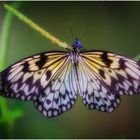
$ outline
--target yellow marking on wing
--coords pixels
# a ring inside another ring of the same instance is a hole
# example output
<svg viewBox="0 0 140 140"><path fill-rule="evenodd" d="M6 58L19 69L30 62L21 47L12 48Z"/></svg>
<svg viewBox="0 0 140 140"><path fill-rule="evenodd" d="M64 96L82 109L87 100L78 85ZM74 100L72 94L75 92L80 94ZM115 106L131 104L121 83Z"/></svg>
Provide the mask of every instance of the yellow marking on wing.
<svg viewBox="0 0 140 140"><path fill-rule="evenodd" d="M35 71L39 70L39 67L35 64L33 64L29 66L29 71Z"/></svg>
<svg viewBox="0 0 140 140"><path fill-rule="evenodd" d="M101 56L102 55L95 54L91 55L93 54L84 54L83 56L90 57L94 59L95 58L100 58ZM82 54L80 55L82 56Z"/></svg>
<svg viewBox="0 0 140 140"><path fill-rule="evenodd" d="M99 58L95 58L97 59L93 58L95 59L91 58L90 57L91 61L95 62L100 65L102 66L106 66L104 62Z"/></svg>
<svg viewBox="0 0 140 140"><path fill-rule="evenodd" d="M101 69L101 67L100 66L95 64L96 63L92 63L92 65L88 60L85 62L89 67L90 68L95 72L96 72L97 75L99 73L99 69ZM97 67L96 68L96 66L97 66Z"/></svg>
<svg viewBox="0 0 140 140"><path fill-rule="evenodd" d="M62 66L64 64L65 60L61 60L61 61L55 63L48 68L48 69L52 71L53 74L57 72Z"/></svg>
<svg viewBox="0 0 140 140"><path fill-rule="evenodd" d="M106 78L107 79L105 79L99 74L99 70L104 68L99 65L91 61L90 63L89 60L85 60L87 61L85 63L98 75L100 75L100 77L102 77L102 78L106 84L111 85L111 78L106 72L104 73Z"/></svg>
<svg viewBox="0 0 140 140"><path fill-rule="evenodd" d="M35 63L41 59L39 58L35 58L37 59L33 59L27 62L30 64L30 65Z"/></svg>
<svg viewBox="0 0 140 140"><path fill-rule="evenodd" d="M48 59L46 63L43 67L44 68L54 63L55 61L57 64L57 60L58 60L62 57L55 57L57 58L49 59Z"/></svg>
<svg viewBox="0 0 140 140"><path fill-rule="evenodd" d="M119 66L119 59L117 58L112 57L108 57L108 59L112 60L112 63L110 64L110 68L114 69L115 68L119 68L120 64Z"/></svg>

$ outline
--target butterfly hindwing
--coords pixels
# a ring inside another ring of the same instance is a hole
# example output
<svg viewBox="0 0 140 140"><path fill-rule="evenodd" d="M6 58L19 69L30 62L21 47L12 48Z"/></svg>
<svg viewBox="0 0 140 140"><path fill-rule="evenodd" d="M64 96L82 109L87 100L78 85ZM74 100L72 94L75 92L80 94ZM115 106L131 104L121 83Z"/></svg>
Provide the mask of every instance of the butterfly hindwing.
<svg viewBox="0 0 140 140"><path fill-rule="evenodd" d="M22 60L11 66L2 72L1 75L2 93L0 93L4 96L10 97L14 97L23 100L35 100L37 97L47 85L49 82L51 78L65 62L67 59L67 54L63 52L50 52L46 53L41 53L33 56Z"/></svg>

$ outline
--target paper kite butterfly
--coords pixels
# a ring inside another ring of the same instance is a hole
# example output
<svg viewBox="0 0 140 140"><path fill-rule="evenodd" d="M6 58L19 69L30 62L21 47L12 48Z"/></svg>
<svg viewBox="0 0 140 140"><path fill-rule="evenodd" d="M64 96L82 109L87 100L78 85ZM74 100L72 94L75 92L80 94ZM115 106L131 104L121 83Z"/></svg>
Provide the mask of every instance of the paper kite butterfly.
<svg viewBox="0 0 140 140"><path fill-rule="evenodd" d="M44 116L49 117L53 117L59 115L64 112L72 108L77 98L78 93L82 96L83 102L87 108L92 109L96 109L103 112L111 112L120 105L120 95L134 95L140 93L140 64L137 62L126 57L109 52L103 51L82 51L81 48L82 46L78 39L75 39L74 43L70 47L71 49L64 51L56 51L40 53L27 58L22 60L7 68L6 70L2 71L0 76L1 78L0 82L1 82L0 90L2 96L21 99L22 100L32 100L35 106Z"/></svg>

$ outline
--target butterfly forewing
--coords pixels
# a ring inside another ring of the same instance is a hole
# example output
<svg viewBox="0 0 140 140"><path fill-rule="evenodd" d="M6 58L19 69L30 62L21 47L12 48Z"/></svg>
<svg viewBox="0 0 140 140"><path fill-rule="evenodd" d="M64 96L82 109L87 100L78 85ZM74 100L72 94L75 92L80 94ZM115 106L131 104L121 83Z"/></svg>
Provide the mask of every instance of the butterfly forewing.
<svg viewBox="0 0 140 140"><path fill-rule="evenodd" d="M41 53L27 58L22 60L11 66L5 70L1 73L2 90L2 94L3 96L12 97L18 98L22 100L35 100L37 97L48 84L51 80L51 79L63 65L67 60L68 58L68 54L63 52L49 52L47 53Z"/></svg>
<svg viewBox="0 0 140 140"><path fill-rule="evenodd" d="M119 95L131 95L135 94L140 93L140 64L137 62L131 59L129 59L123 56L117 55L112 53L102 52L88 52L84 53L81 53L81 62L87 65L91 71L97 75L99 79L103 81L108 87L109 89Z"/></svg>

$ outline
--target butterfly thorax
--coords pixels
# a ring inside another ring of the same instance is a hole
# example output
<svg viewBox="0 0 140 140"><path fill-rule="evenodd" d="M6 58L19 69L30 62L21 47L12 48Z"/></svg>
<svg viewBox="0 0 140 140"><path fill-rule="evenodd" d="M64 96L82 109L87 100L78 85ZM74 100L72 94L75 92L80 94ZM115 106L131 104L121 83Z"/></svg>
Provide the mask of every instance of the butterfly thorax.
<svg viewBox="0 0 140 140"><path fill-rule="evenodd" d="M74 41L73 45L71 45L71 49L72 47L71 52L71 57L73 62L77 65L78 63L78 61L80 49L82 46L82 45L78 39L77 37Z"/></svg>
<svg viewBox="0 0 140 140"><path fill-rule="evenodd" d="M71 46L71 50L70 51L71 53L74 57L78 57L76 56L79 55L80 50L82 46L82 45L78 39L77 37L74 41L74 42Z"/></svg>
<svg viewBox="0 0 140 140"><path fill-rule="evenodd" d="M77 37L74 41L73 45L72 46L72 47L74 51L78 51L79 52L82 47L82 45L80 41L79 41Z"/></svg>

